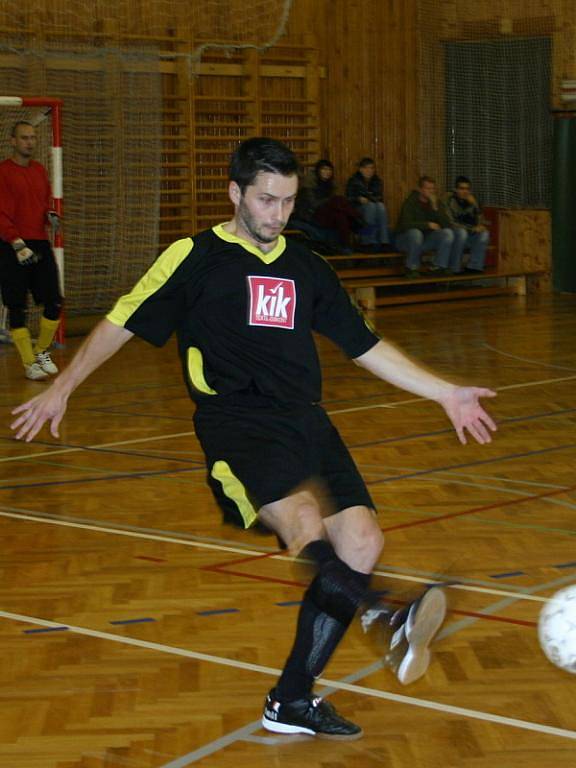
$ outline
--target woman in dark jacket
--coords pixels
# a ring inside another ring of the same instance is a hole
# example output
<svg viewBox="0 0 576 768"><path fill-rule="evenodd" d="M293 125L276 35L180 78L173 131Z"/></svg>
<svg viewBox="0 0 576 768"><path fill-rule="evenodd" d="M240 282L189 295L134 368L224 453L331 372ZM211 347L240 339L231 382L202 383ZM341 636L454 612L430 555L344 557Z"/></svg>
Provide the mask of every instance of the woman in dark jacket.
<svg viewBox="0 0 576 768"><path fill-rule="evenodd" d="M299 194L296 207L296 217L327 229L335 230L341 251L350 251L352 232L361 228L364 222L361 215L350 203L345 197L336 194L333 165L329 160L323 159L316 163L313 170L312 181L309 186L303 186Z"/></svg>

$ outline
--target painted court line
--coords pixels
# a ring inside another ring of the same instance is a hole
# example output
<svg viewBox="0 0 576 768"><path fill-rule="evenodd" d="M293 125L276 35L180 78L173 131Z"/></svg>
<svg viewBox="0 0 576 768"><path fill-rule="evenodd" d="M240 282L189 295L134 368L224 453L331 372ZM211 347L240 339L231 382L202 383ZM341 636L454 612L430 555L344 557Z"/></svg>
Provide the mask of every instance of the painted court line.
<svg viewBox="0 0 576 768"><path fill-rule="evenodd" d="M294 558L284 555L275 554L218 544L214 544L170 536L141 532L119 528L42 517L30 514L10 512L0 506L0 516L15 519L73 528L114 535L193 547L243 555L242 560L250 560L254 557L259 558L267 557L273 559L290 562L294 562ZM450 584L448 588L491 595L516 597L521 600L528 600L546 603L548 598L512 591L498 590L466 584ZM375 570L373 574L398 580L426 584L443 582L439 580L379 570Z"/></svg>
<svg viewBox="0 0 576 768"><path fill-rule="evenodd" d="M195 434L194 430L180 433L144 438L80 447L62 449L42 453L42 456L64 454L94 448L101 448L167 439ZM334 415L380 408L396 408L405 405L426 401L426 398L411 398L391 403L374 404L346 409L326 411L330 415ZM576 375L529 382L525 382L497 387L494 391L502 391L559 383L576 379ZM33 453L19 456L0 458L0 463L37 458L39 454Z"/></svg>
<svg viewBox="0 0 576 768"><path fill-rule="evenodd" d="M352 408L328 411L329 415L333 415L368 410L378 408L394 408L420 402L425 402L428 398L412 398L391 403L374 404ZM516 384L506 385L499 387L495 387L494 391L500 392L517 389L565 382L576 379L576 375L550 379L546 379L533 382L524 382Z"/></svg>
<svg viewBox="0 0 576 768"><path fill-rule="evenodd" d="M185 432L133 439L86 446L80 446L54 450L54 451L37 452L17 456L0 458L0 463L5 463L24 460L64 454L83 451L93 449L98 449L115 447L146 442L151 442L176 438L181 437L195 435L194 430Z"/></svg>
<svg viewBox="0 0 576 768"><path fill-rule="evenodd" d="M384 691L359 685L320 678L317 684L362 695L449 714L540 733L567 739L576 740L576 731L548 726L538 723L501 716L489 713ZM69 631L76 634L119 643L157 652L189 658L209 663L262 674L277 678L281 673L280 669L240 661L192 651L185 649L90 629L73 625L67 625ZM0 611L0 617L11 621L28 623L44 627L59 627L63 625L35 617Z"/></svg>

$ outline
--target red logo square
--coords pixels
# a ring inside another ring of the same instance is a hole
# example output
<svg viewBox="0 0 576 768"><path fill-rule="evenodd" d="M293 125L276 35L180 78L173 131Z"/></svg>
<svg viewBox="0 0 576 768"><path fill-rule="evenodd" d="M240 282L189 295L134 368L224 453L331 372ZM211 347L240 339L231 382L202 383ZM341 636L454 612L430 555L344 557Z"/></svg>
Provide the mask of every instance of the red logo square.
<svg viewBox="0 0 576 768"><path fill-rule="evenodd" d="M294 329L294 324L296 301L296 290L294 281L290 279L261 276L247 276L250 300L249 305L249 325L268 326L289 329Z"/></svg>

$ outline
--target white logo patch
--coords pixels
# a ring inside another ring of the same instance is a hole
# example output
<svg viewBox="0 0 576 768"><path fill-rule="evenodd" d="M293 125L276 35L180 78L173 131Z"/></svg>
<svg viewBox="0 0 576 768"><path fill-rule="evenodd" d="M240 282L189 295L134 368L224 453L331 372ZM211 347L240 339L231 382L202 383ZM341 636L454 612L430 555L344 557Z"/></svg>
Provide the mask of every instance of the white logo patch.
<svg viewBox="0 0 576 768"><path fill-rule="evenodd" d="M290 279L261 276L247 276L250 300L249 305L249 325L268 326L289 329L294 329L294 323L296 300L296 291L294 281Z"/></svg>

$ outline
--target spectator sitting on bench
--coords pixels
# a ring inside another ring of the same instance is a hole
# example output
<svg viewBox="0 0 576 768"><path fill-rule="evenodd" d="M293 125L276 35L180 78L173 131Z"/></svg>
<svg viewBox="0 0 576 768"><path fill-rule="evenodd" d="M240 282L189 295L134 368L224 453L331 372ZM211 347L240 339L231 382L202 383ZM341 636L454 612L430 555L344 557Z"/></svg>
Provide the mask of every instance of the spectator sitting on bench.
<svg viewBox="0 0 576 768"><path fill-rule="evenodd" d="M363 218L365 226L360 232L360 240L364 250L375 253L392 251L387 210L383 201L383 184L376 172L376 168L373 158L365 157L358 163L358 169L349 179L346 186L346 196Z"/></svg>
<svg viewBox="0 0 576 768"><path fill-rule="evenodd" d="M329 160L323 159L317 162L313 170L311 182L303 185L296 201L296 208L291 224L300 228L312 237L327 243L340 253L347 254L352 253L351 242L352 231L360 229L364 222L361 216L345 197L336 194L333 165ZM303 224L313 225L311 227L301 226Z"/></svg>
<svg viewBox="0 0 576 768"><path fill-rule="evenodd" d="M418 182L418 188L409 194L402 206L396 230L395 242L397 249L406 253L405 269L407 277L414 278L420 276L421 256L423 252L434 251L435 255L430 271L437 274L445 274L451 271L453 266L452 251L455 239L452 219L446 206L437 197L435 180L428 176L421 176Z"/></svg>
<svg viewBox="0 0 576 768"><path fill-rule="evenodd" d="M446 203L454 224L454 242L452 254L453 268L455 272L480 273L484 271L486 252L489 242L489 232L483 222L482 211L473 193L470 179L465 176L458 176L455 181L454 190L447 196ZM465 268L462 270L462 256L465 248L470 248L470 257Z"/></svg>

